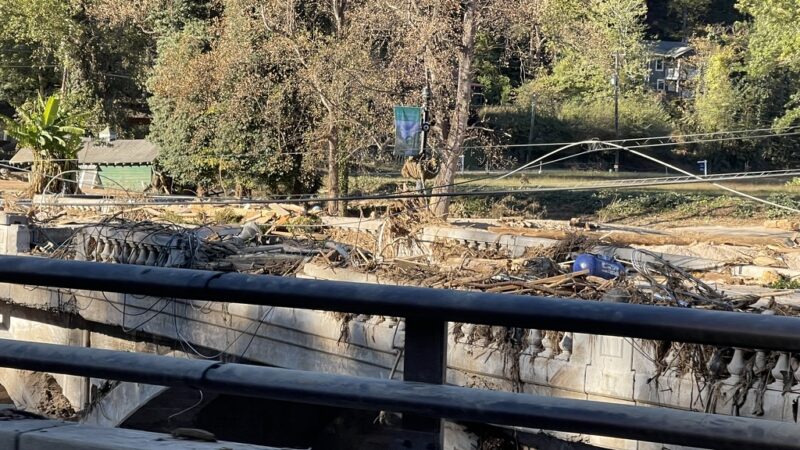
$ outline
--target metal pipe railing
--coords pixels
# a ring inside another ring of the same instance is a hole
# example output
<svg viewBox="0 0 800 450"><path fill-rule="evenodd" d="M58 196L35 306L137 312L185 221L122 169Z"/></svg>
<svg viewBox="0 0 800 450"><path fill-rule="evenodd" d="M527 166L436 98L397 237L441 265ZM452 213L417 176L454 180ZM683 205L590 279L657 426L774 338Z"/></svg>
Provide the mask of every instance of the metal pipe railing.
<svg viewBox="0 0 800 450"><path fill-rule="evenodd" d="M577 332L767 350L800 351L800 320L788 317L587 301L446 290L297 279L281 277L129 265L83 262L0 255L0 282L201 300L401 317L412 319L433 320Z"/></svg>
<svg viewBox="0 0 800 450"><path fill-rule="evenodd" d="M391 316L406 317L405 382L347 377L201 361L177 360L162 357L0 340L0 366L23 369L171 386L188 386L217 392L344 407L403 411L406 428L430 432L436 449L441 447L440 418L573 432L709 448L764 449L800 448L799 432L794 424L664 409L638 407L443 386L446 369L446 321L589 333L791 352L800 350L800 322L797 318L522 296L347 283L143 266L54 260L0 255L0 282L166 297Z"/></svg>
<svg viewBox="0 0 800 450"><path fill-rule="evenodd" d="M336 375L237 364L175 358L135 353L34 343L0 339L0 366L12 368L169 386L187 386L204 391L329 406L373 410L387 410L462 421L579 433L716 449L800 449L800 430L795 424L738 417L714 415L667 409L623 405L449 386Z"/></svg>

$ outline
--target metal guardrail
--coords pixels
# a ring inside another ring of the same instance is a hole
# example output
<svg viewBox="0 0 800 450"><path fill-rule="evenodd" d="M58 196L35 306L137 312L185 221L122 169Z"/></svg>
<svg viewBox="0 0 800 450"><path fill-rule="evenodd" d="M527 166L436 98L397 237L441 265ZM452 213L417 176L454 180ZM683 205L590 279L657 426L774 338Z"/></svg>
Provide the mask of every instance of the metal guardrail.
<svg viewBox="0 0 800 450"><path fill-rule="evenodd" d="M379 380L202 361L181 360L155 356L0 340L0 366L170 386L189 386L217 392L346 407L405 412L404 425L410 430L431 432L434 447L441 446L440 418L589 434L715 449L800 449L800 428L795 424L664 409L628 406L445 386L446 321L565 331L795 352L800 350L800 322L797 318L521 296L320 281L178 269L0 256L0 282L201 300L406 317L405 381Z"/></svg>
<svg viewBox="0 0 800 450"><path fill-rule="evenodd" d="M374 410L387 410L463 421L538 428L721 449L797 449L798 428L797 424L680 411L663 408L650 408L449 386L336 375L200 360L190 360L135 353L0 340L0 363L6 367L168 386L187 386L205 391L332 406Z"/></svg>

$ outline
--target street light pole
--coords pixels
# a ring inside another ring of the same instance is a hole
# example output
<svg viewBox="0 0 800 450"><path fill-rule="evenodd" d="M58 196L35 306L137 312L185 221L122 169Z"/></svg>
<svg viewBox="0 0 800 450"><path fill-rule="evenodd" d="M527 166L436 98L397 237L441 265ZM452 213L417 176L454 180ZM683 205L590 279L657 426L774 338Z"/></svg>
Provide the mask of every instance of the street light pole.
<svg viewBox="0 0 800 450"><path fill-rule="evenodd" d="M614 56L614 74L613 78L614 92L614 119L615 139L620 139L619 128L619 63L619 52L616 52ZM615 153L614 172L619 172L620 164L620 151L618 148Z"/></svg>
<svg viewBox="0 0 800 450"><path fill-rule="evenodd" d="M429 117L429 102L431 95L430 88L426 85L423 89L422 95L423 97L423 106L422 110L423 114L421 128L421 144L420 155L426 155L427 140L428 134L430 128Z"/></svg>
<svg viewBox="0 0 800 450"><path fill-rule="evenodd" d="M535 126L536 114L536 94L533 94L531 98L531 113L529 133L528 143L531 144L533 143ZM526 154L525 159L525 163L529 162L531 153L534 147L530 146Z"/></svg>

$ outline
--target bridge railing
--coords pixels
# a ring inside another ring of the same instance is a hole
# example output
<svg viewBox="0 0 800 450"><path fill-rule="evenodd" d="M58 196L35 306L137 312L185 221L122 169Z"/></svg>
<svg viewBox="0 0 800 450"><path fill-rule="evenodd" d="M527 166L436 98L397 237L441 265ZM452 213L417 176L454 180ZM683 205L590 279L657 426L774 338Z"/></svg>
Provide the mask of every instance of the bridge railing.
<svg viewBox="0 0 800 450"><path fill-rule="evenodd" d="M431 448L441 447L441 418L445 419L589 434L705 448L734 449L800 449L800 427L796 424L693 412L471 389L445 385L447 321L476 324L564 331L789 352L800 352L800 320L788 317L610 303L406 287L371 285L131 265L55 260L41 258L2 256L0 260L0 282L189 299L400 317L406 318L404 381L381 380L204 361L180 360L157 356L0 340L0 366L13 368L170 386L188 386L211 391L325 405L402 412L407 429L429 433Z"/></svg>

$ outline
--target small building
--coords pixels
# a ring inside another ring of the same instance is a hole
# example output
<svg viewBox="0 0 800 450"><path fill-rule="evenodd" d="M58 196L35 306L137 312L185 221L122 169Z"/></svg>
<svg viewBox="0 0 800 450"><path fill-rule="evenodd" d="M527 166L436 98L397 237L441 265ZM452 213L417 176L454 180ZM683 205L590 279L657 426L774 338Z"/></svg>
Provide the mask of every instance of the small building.
<svg viewBox="0 0 800 450"><path fill-rule="evenodd" d="M695 76L697 70L689 63L689 57L694 54L694 49L684 42L672 41L647 41L646 45L649 51L650 57L648 64L648 75L647 82L650 88L667 96L691 97L693 93L687 86L686 82Z"/></svg>
<svg viewBox="0 0 800 450"><path fill-rule="evenodd" d="M154 164L158 156L158 147L153 143L145 139L131 140L117 140L112 134L105 139L95 140L85 140L82 148L77 155L77 161L79 170L78 181L79 186L82 190L99 189L114 189L140 192L145 190L152 184ZM23 166L33 164L33 155L30 149L21 149L9 160L13 164Z"/></svg>

